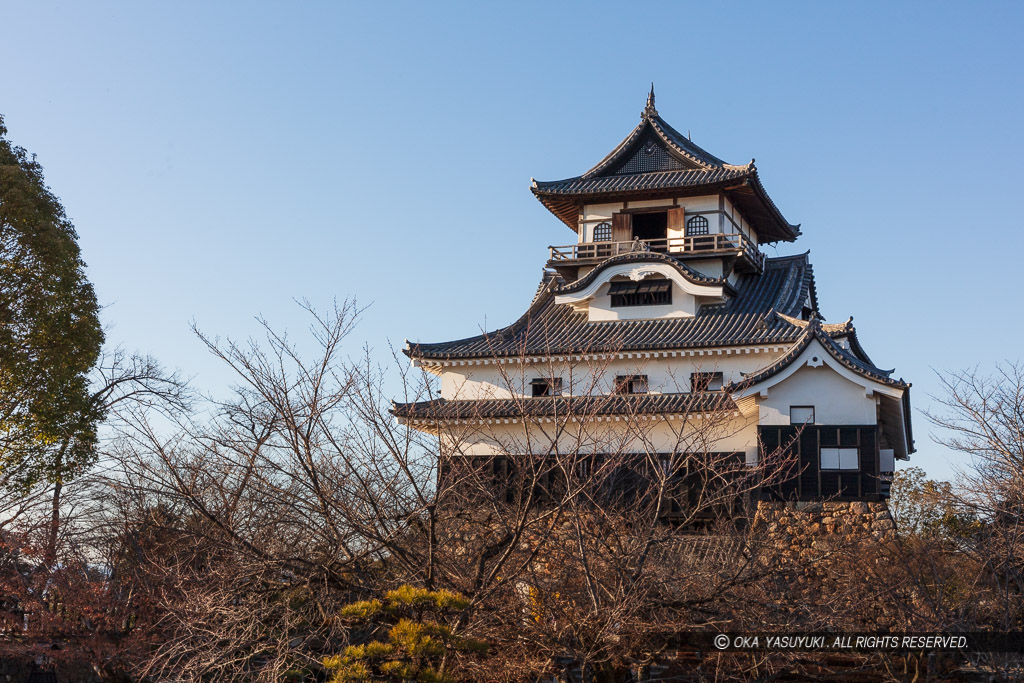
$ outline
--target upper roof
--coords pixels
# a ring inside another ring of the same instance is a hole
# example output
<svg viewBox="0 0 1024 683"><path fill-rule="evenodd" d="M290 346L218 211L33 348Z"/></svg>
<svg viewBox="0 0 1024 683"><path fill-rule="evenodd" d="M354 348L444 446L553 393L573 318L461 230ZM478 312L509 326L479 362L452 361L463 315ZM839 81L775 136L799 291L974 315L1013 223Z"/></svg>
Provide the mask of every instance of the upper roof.
<svg viewBox="0 0 1024 683"><path fill-rule="evenodd" d="M557 304L554 297L568 285L556 274L546 271L539 290L527 312L512 325L495 331L455 341L425 344L409 343L404 352L412 358L437 360L550 355L560 354L691 348L795 342L805 329L776 314L798 319L809 300L813 311L818 309L812 267L806 254L766 259L764 273L739 275L735 285L735 295L723 304L703 305L693 318L642 319L590 322L586 311L576 311L571 304Z"/></svg>
<svg viewBox="0 0 1024 683"><path fill-rule="evenodd" d="M557 181L533 181L532 191L547 208L573 230L577 229L578 208L581 204L625 199L642 195L648 198L725 193L757 231L762 242L793 241L800 234L799 227L786 221L761 184L753 160L745 165L728 164L707 152L674 129L659 116L654 106L653 85L639 125L601 161L582 175Z"/></svg>

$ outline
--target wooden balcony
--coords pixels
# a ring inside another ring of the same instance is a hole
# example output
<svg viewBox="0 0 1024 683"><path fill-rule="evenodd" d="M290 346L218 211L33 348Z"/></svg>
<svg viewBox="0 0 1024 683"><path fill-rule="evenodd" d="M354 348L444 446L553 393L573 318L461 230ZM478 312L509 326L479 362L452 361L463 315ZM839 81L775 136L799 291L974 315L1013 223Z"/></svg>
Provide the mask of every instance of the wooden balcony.
<svg viewBox="0 0 1024 683"><path fill-rule="evenodd" d="M751 270L759 272L763 270L764 256L753 242L742 233L727 234L713 234L649 240L638 240L622 242L592 242L549 247L550 256L549 266L580 265L602 261L611 257L634 252L653 252L666 254L681 258L695 258L731 255L737 257L738 270Z"/></svg>

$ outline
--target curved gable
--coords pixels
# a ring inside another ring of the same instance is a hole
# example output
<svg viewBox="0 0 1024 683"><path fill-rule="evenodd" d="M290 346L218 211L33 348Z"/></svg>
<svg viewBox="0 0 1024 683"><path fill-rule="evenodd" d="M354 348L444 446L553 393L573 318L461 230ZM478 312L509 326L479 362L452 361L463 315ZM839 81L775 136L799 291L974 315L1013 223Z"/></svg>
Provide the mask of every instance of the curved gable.
<svg viewBox="0 0 1024 683"><path fill-rule="evenodd" d="M610 259L576 283L556 292L555 304L570 304L577 310L586 311L591 322L633 319L658 319L695 317L702 304L720 304L726 302L728 285L725 280L704 277L673 259L663 258L632 258L617 261ZM671 283L671 303L656 305L614 307L610 292L616 279L620 282L642 282L648 279L657 280L664 279Z"/></svg>

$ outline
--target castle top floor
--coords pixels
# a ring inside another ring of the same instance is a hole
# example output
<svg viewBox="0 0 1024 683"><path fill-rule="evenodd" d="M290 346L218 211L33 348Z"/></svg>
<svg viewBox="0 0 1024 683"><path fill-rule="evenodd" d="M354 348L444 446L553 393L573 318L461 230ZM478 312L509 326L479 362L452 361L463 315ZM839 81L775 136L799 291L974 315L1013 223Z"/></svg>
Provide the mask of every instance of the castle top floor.
<svg viewBox="0 0 1024 683"><path fill-rule="evenodd" d="M580 176L556 181L534 181L531 189L540 202L577 234L575 244L550 247L549 265L574 280L580 269L622 253L641 250L665 253L684 260L717 260L728 270L759 272L764 268L760 244L795 240L801 231L785 219L761 184L754 162L743 165L728 164L707 152L667 124L656 112L653 86L639 123L633 131L599 163Z"/></svg>

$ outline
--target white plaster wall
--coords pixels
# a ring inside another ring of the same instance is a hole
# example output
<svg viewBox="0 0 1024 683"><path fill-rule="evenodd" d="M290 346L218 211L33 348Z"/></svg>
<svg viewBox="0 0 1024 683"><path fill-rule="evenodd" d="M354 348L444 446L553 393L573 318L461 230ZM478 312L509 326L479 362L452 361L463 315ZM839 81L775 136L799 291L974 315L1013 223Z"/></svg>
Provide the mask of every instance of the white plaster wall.
<svg viewBox="0 0 1024 683"><path fill-rule="evenodd" d="M686 265L709 277L718 278L723 275L723 259L719 258L713 259L690 259L686 261Z"/></svg>
<svg viewBox="0 0 1024 683"><path fill-rule="evenodd" d="M678 284L672 281L672 304L661 305L611 307L610 283L604 283L594 297L589 300L588 313L588 321L595 322L634 319L657 319L686 318L695 316L698 309L697 297L684 291Z"/></svg>
<svg viewBox="0 0 1024 683"><path fill-rule="evenodd" d="M593 204L583 206L584 220L590 221L611 220L612 215L624 209L624 202L613 202L615 203Z"/></svg>
<svg viewBox="0 0 1024 683"><path fill-rule="evenodd" d="M678 206L686 209L687 221L695 212L720 211L720 195L706 195L708 196L672 198L629 202L627 208L650 208L661 207L668 209ZM721 197L724 213L721 220L719 214L708 214L709 233L741 233L758 243L756 234L736 207L727 198ZM622 202L586 205L583 208L582 224L578 237L579 242L593 242L593 227L598 223L612 220L612 215L625 209L627 205ZM668 237L682 237L685 233L678 231L669 231Z"/></svg>
<svg viewBox="0 0 1024 683"><path fill-rule="evenodd" d="M719 211L719 199L717 195L708 196L672 198L638 201L632 201L628 203L628 209L645 208L663 208L667 210L672 208L683 207L688 215L700 211ZM622 202L586 205L583 207L582 228L579 232L579 242L593 242L593 229L598 223L612 220L612 215L626 209L626 204ZM717 232L717 216L708 216L710 232ZM669 230L667 236L671 238L685 236L683 232Z"/></svg>
<svg viewBox="0 0 1024 683"><path fill-rule="evenodd" d="M855 425L874 425L877 419L875 398L867 396L863 387L843 377L826 365L811 367L805 365L783 381L769 389L767 398L758 399L760 424L771 425L786 425L790 424L789 407L795 405L813 405L815 409L815 424Z"/></svg>
<svg viewBox="0 0 1024 683"><path fill-rule="evenodd" d="M690 388L690 375L694 372L722 372L724 383L741 381L743 373L751 373L770 364L781 355L782 351L727 353L723 350L722 354L660 358L626 357L609 360L583 360L528 363L511 363L502 365L503 373L494 364L448 367L441 374L441 393L447 399L507 398L514 395L523 396L529 395L529 382L535 378L560 377L563 381L563 392L568 395L586 395L611 392L615 376L638 374L647 375L650 393L673 393L688 392Z"/></svg>
<svg viewBox="0 0 1024 683"><path fill-rule="evenodd" d="M666 209L674 207L673 199L670 198L666 199L660 199L636 201L629 201L628 205L628 209L666 208Z"/></svg>
<svg viewBox="0 0 1024 683"><path fill-rule="evenodd" d="M752 420L737 416L688 417L675 419L659 416L653 419L634 422L589 420L584 424L564 420L559 423L536 421L509 423L460 425L453 431L457 436L445 438L444 450L468 455L489 455L551 452L557 435L558 450L563 453L603 453L742 452L751 466L757 462L757 424Z"/></svg>

